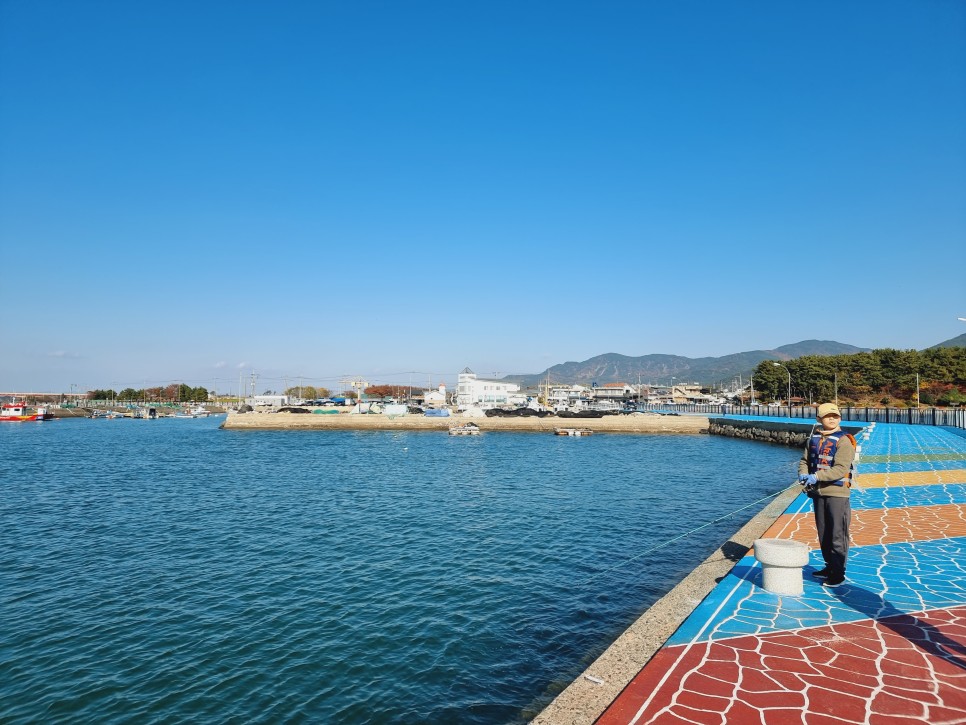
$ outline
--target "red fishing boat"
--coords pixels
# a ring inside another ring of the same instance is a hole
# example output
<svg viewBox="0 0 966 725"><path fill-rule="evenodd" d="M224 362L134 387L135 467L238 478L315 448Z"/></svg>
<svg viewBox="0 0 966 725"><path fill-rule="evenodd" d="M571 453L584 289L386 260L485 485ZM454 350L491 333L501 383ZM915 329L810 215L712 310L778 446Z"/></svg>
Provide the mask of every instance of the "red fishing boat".
<svg viewBox="0 0 966 725"><path fill-rule="evenodd" d="M15 402L13 403L4 403L0 412L0 421L15 422L24 422L50 420L53 417L45 407L36 408L36 413L29 413L25 402L19 403Z"/></svg>

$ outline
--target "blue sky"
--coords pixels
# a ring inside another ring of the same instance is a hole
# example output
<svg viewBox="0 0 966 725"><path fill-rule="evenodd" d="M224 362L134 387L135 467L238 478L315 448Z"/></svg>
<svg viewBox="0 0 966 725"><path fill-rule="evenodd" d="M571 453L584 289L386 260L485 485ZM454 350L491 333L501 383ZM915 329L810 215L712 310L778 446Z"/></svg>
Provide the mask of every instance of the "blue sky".
<svg viewBox="0 0 966 725"><path fill-rule="evenodd" d="M2 268L0 389L55 391L184 381L224 391L255 369L261 388L281 388L286 377L330 386L346 375L381 382L450 380L466 365L483 375L539 372L551 365L604 353L714 356L817 338L870 347L922 348L966 332L966 175L966 4L955 0L887 2L184 2L146 3L0 0L0 264Z"/></svg>

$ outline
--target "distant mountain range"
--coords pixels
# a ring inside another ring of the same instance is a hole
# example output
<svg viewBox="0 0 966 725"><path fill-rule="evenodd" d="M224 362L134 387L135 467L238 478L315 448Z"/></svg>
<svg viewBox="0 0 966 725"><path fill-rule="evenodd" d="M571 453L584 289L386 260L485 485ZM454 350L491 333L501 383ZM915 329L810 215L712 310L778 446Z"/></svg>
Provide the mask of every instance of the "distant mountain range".
<svg viewBox="0 0 966 725"><path fill-rule="evenodd" d="M613 353L599 355L582 362L568 362L555 365L538 374L520 374L504 376L503 380L518 383L525 387L536 386L546 382L548 376L552 383L600 384L616 382L634 383L638 382L665 385L669 385L673 376L678 383L691 382L703 384L726 384L740 375L745 381L762 360L788 360L809 355L838 355L864 352L870 350L833 341L807 340L768 350L755 350L718 357L690 358L676 355L654 354L634 357ZM938 344L933 347L966 346L966 334Z"/></svg>
<svg viewBox="0 0 966 725"><path fill-rule="evenodd" d="M948 347L966 347L966 333L965 333L956 337L933 346L927 349L932 349Z"/></svg>

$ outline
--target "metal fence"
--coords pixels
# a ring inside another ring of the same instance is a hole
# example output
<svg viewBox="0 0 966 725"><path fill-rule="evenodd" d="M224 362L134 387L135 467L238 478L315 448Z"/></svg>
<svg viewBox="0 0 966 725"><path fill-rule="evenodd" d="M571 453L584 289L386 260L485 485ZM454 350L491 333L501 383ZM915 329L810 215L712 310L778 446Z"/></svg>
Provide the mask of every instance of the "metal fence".
<svg viewBox="0 0 966 725"><path fill-rule="evenodd" d="M966 409L908 408L877 408L840 406L843 420L852 421L887 423L899 423L951 427L966 429ZM669 412L689 412L719 415L743 415L750 416L800 418L815 420L817 413L817 406L786 406L774 407L756 406L689 404L655 405L642 406L649 410Z"/></svg>

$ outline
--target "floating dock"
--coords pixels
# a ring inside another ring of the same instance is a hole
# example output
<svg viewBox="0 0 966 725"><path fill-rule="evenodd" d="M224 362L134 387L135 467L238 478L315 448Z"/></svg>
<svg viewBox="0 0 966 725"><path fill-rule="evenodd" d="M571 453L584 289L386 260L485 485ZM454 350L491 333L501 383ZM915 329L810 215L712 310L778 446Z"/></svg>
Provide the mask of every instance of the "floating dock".
<svg viewBox="0 0 966 725"><path fill-rule="evenodd" d="M584 436L588 436L592 434L594 430L587 428L554 428L554 434L561 436L572 436L577 437Z"/></svg>

